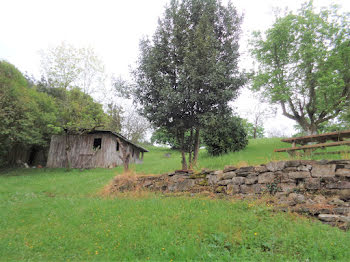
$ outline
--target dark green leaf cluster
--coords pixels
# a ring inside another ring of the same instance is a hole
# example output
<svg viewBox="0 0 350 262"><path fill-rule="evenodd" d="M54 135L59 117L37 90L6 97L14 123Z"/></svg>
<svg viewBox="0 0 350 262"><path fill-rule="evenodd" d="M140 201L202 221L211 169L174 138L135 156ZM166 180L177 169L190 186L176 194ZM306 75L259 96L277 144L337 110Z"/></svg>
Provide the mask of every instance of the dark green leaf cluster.
<svg viewBox="0 0 350 262"><path fill-rule="evenodd" d="M166 9L164 18L160 20L153 41L145 40L140 43L141 53L138 66L134 73L137 86L135 93L135 98L143 107L143 113L156 127L167 126L181 126L186 129L199 124L201 116L208 113L219 113L223 108L227 108L227 103L237 95L236 91L245 82L242 76L238 71L238 40L241 18L232 6L226 8L217 1L211 0L199 1L185 0L183 1L171 1L170 6Z"/></svg>
<svg viewBox="0 0 350 262"><path fill-rule="evenodd" d="M232 116L231 117L217 118L209 118L206 122L206 126L202 135L205 146L209 154L215 156L230 152L238 151L244 149L248 143L247 134L244 128L242 119L238 117Z"/></svg>

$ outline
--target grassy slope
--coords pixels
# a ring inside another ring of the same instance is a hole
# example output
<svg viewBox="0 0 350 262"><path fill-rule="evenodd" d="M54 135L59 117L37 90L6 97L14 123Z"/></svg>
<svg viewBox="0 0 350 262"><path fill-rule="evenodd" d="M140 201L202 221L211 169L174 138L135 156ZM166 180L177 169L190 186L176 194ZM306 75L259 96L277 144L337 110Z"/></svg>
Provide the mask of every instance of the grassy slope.
<svg viewBox="0 0 350 262"><path fill-rule="evenodd" d="M180 197L172 198L151 194L144 198L128 197L109 199L99 197L97 193L115 174L116 170L102 169L66 172L62 169L52 170L17 169L3 172L0 178L0 261L28 260L37 261L115 260L146 261L221 260L231 261L235 259L242 261L293 261L297 260L326 261L335 260L346 261L350 256L350 234L313 221L287 214L270 212L268 207L240 201L214 200ZM263 151L257 145L251 144L247 151L235 154L235 160L224 157L204 162L207 157L205 153L201 152L201 165L212 168L216 168L226 164L249 160L249 155L257 156L267 148L273 146L265 144ZM162 157L166 150L158 150L145 156L145 170L149 167L155 173L179 167L173 157L169 159L163 158L158 168L157 156Z"/></svg>
<svg viewBox="0 0 350 262"><path fill-rule="evenodd" d="M273 152L275 148L291 147L290 144L281 142L279 138L271 138L269 139L265 138L261 139L250 140L248 146L244 150L227 154L221 156L213 157L207 154L206 150L201 150L199 156L197 169L203 168L216 169L223 169L225 165L256 165L273 161L289 159L288 154L286 153L275 153ZM170 172L176 169L181 169L181 157L180 153L167 148L149 147L150 152L145 154L144 158L145 162L141 165L132 165L131 167L136 173L155 174ZM330 159L349 158L349 155L322 155L313 157L313 159L323 159L325 158ZM323 151L349 150L349 147L345 147L327 148ZM122 167L117 168L117 172L122 172ZM172 154L170 158L164 156L168 153ZM321 149L314 152L323 152Z"/></svg>

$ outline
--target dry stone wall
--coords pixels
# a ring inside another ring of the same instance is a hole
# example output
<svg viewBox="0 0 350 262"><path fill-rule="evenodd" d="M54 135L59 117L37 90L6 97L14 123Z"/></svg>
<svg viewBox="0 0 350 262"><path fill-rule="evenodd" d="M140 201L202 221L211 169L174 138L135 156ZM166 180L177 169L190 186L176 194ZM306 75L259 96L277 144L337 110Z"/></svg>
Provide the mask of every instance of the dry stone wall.
<svg viewBox="0 0 350 262"><path fill-rule="evenodd" d="M271 162L265 165L242 167L227 166L222 170L209 170L205 169L200 172L186 171L181 170L157 176L140 176L128 181L122 180L117 176L109 187L111 192L121 192L138 188L166 192L189 192L193 193L204 192L209 192L223 195L244 197L259 197L263 195L272 195L276 205L283 210L290 210L314 216L324 222L344 228L349 228L350 222L350 160L316 161L289 161Z"/></svg>

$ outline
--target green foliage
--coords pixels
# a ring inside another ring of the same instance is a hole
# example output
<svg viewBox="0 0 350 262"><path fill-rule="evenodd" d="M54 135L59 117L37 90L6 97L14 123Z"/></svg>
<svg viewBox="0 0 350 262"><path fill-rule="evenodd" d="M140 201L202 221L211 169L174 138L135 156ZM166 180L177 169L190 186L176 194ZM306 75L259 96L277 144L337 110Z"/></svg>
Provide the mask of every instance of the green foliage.
<svg viewBox="0 0 350 262"><path fill-rule="evenodd" d="M316 13L311 2L303 5L297 14L290 13L281 18L277 18L272 27L263 35L259 32L255 32L252 41L252 54L259 63L259 68L253 79L253 89L262 91L264 95L272 103L281 104L284 115L294 120L308 133L315 133L319 128L321 124L335 118L343 109L349 106L350 96L350 14L339 14L336 5Z"/></svg>
<svg viewBox="0 0 350 262"><path fill-rule="evenodd" d="M20 146L24 149L34 145L44 148L47 144L51 135L57 131L57 119L58 109L53 98L46 94L37 92L34 87L29 88L27 81L19 70L9 63L0 60L0 102L1 106L0 111L0 141L1 145L0 156L0 165L6 164L7 160L7 155L13 146Z"/></svg>
<svg viewBox="0 0 350 262"><path fill-rule="evenodd" d="M159 128L154 131L152 135L151 140L152 143L156 143L164 145L169 145L172 149L179 150L181 149L181 145L180 145L178 140L175 135L163 127L164 128ZM189 151L190 137L190 133L188 130L184 135L184 139L185 143L184 149L187 153Z"/></svg>
<svg viewBox="0 0 350 262"><path fill-rule="evenodd" d="M158 128L152 133L151 142L152 144L156 143L164 145L168 145L173 149L179 149L180 147L175 136L171 133L168 132L167 129L163 128Z"/></svg>
<svg viewBox="0 0 350 262"><path fill-rule="evenodd" d="M247 138L249 139L256 138L263 138L264 136L264 128L262 125L258 125L256 126L252 123L248 122L248 120L244 119L242 119L242 124L247 134Z"/></svg>
<svg viewBox="0 0 350 262"><path fill-rule="evenodd" d="M239 151L246 147L248 143L247 134L244 128L242 123L242 119L234 116L230 116L232 117L216 118L214 117L207 119L205 128L203 134L203 141L209 154L214 156L219 155L230 152Z"/></svg>
<svg viewBox="0 0 350 262"><path fill-rule="evenodd" d="M66 100L57 102L61 105L60 119L61 127L73 133L78 132L81 130L90 130L99 127L103 127L106 122L106 115L103 110L101 104L94 102L92 97L87 94L83 93L79 88L73 88L66 92Z"/></svg>
<svg viewBox="0 0 350 262"><path fill-rule="evenodd" d="M350 255L350 234L313 220L301 218L289 213L275 212L265 205L260 205L253 202L183 197L165 197L154 194L143 197L124 196L112 199L96 195L115 175L111 169L97 169L84 171L74 170L66 172L62 169L43 169L29 170L17 169L0 174L0 251L3 261L141 261L308 261L347 261Z"/></svg>
<svg viewBox="0 0 350 262"><path fill-rule="evenodd" d="M147 39L140 42L141 53L138 65L134 73L136 84L133 97L142 105L143 114L155 127L164 128L176 138L183 151L185 142L184 135L188 131L192 134L203 127L203 117L209 114L216 114L228 111L228 102L236 97L238 88L244 84L244 79L237 66L238 58L238 41L240 29L241 18L231 4L224 8L220 1L210 0L199 1L189 0L171 1L165 12L164 17L159 20L158 28L151 41ZM198 143L199 135L195 140L191 138L190 149L193 142Z"/></svg>
<svg viewBox="0 0 350 262"><path fill-rule="evenodd" d="M1 106L0 111L0 141L1 145L0 154L0 166L13 163L9 163L8 155L12 148L17 147L22 147L24 151L34 147L42 149L47 148L52 135L61 132L64 128L69 132L77 132L83 130L89 130L107 125L110 119L104 112L101 104L94 102L91 96L85 94L78 88L72 88L68 91L60 87L58 88L50 87L46 81L42 79L36 86L36 81L31 78L30 85L21 72L12 65L4 61L0 61L0 102Z"/></svg>
<svg viewBox="0 0 350 262"><path fill-rule="evenodd" d="M108 106L107 111L107 118L105 126L106 129L109 130L116 132L120 132L122 128L122 122L123 118L122 115L123 111L122 107L117 105L113 103L110 103L106 106Z"/></svg>

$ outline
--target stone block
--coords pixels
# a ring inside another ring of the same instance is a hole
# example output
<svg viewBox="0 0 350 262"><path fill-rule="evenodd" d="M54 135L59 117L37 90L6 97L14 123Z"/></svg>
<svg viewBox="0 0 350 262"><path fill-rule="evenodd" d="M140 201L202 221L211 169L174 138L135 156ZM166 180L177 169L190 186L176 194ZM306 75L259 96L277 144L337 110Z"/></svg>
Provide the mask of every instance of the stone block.
<svg viewBox="0 0 350 262"><path fill-rule="evenodd" d="M237 172L254 172L255 171L255 167L253 166L248 166L246 167L242 167L237 170Z"/></svg>
<svg viewBox="0 0 350 262"><path fill-rule="evenodd" d="M245 180L245 184L250 185L250 184L254 184L258 182L258 176L254 174L251 174L247 176Z"/></svg>
<svg viewBox="0 0 350 262"><path fill-rule="evenodd" d="M269 162L266 166L268 170L273 172L283 170L285 168L286 164L286 162L284 161L280 161L276 162Z"/></svg>
<svg viewBox="0 0 350 262"><path fill-rule="evenodd" d="M350 189L343 189L345 190L340 190L338 193L338 195L340 199L346 201L350 200Z"/></svg>
<svg viewBox="0 0 350 262"><path fill-rule="evenodd" d="M237 170L237 167L229 165L225 166L223 171L224 173L233 171Z"/></svg>
<svg viewBox="0 0 350 262"><path fill-rule="evenodd" d="M227 191L226 189L227 194L232 195L234 195L240 193L240 186L235 184L231 184L227 185Z"/></svg>
<svg viewBox="0 0 350 262"><path fill-rule="evenodd" d="M312 190L321 189L321 183L319 178L310 178L305 180L305 188L308 189Z"/></svg>
<svg viewBox="0 0 350 262"><path fill-rule="evenodd" d="M237 185L238 183L238 185L246 183L245 182L246 178L242 177L233 177L231 181L232 181L232 183Z"/></svg>
<svg viewBox="0 0 350 262"><path fill-rule="evenodd" d="M217 170L215 171L214 171L210 174L215 175L222 175L223 174L223 170Z"/></svg>
<svg viewBox="0 0 350 262"><path fill-rule="evenodd" d="M279 177L281 182L284 183L295 183L295 179L289 178L288 173L282 172L278 171L280 172L275 172L275 175Z"/></svg>
<svg viewBox="0 0 350 262"><path fill-rule="evenodd" d="M297 187L296 184L297 183L281 183L277 186L283 191L281 192L290 192Z"/></svg>
<svg viewBox="0 0 350 262"><path fill-rule="evenodd" d="M224 173L223 176L223 180L231 179L235 177L236 177L236 173L232 171L230 172Z"/></svg>
<svg viewBox="0 0 350 262"><path fill-rule="evenodd" d="M346 177L350 177L350 169L337 169L335 175L337 176Z"/></svg>
<svg viewBox="0 0 350 262"><path fill-rule="evenodd" d="M246 194L258 194L262 192L263 192L263 186L258 184L253 184L255 185L240 185L241 193Z"/></svg>
<svg viewBox="0 0 350 262"><path fill-rule="evenodd" d="M348 181L337 181L339 182L332 183L328 183L324 186L328 189L350 189L350 182Z"/></svg>
<svg viewBox="0 0 350 262"><path fill-rule="evenodd" d="M173 184L172 191L186 191L193 187L195 184L195 180L191 179L186 179L182 181L180 181L178 182ZM170 191L170 186L169 189Z"/></svg>
<svg viewBox="0 0 350 262"><path fill-rule="evenodd" d="M350 216L350 207L337 207L333 209L334 213L341 215L343 215Z"/></svg>
<svg viewBox="0 0 350 262"><path fill-rule="evenodd" d="M226 180L222 180L217 182L217 185L221 186L225 186L229 184L232 184L232 180L230 179Z"/></svg>
<svg viewBox="0 0 350 262"><path fill-rule="evenodd" d="M288 199L293 200L296 204L300 204L305 203L305 196L303 194L291 193L290 195L289 193Z"/></svg>
<svg viewBox="0 0 350 262"><path fill-rule="evenodd" d="M222 173L223 174L218 174L217 177L218 181L223 180L224 180L224 174Z"/></svg>
<svg viewBox="0 0 350 262"><path fill-rule="evenodd" d="M218 175L211 175L207 176L208 180L208 184L211 185L216 185L219 180Z"/></svg>
<svg viewBox="0 0 350 262"><path fill-rule="evenodd" d="M258 173L250 172L237 172L236 170L236 176L239 177L246 177L250 175L258 175Z"/></svg>
<svg viewBox="0 0 350 262"><path fill-rule="evenodd" d="M296 170L301 171L309 171L313 168L312 167L311 165L302 165L296 168L298 169Z"/></svg>
<svg viewBox="0 0 350 262"><path fill-rule="evenodd" d="M342 216L338 215L330 214L319 214L318 217L321 221L328 222L337 222L342 220Z"/></svg>
<svg viewBox="0 0 350 262"><path fill-rule="evenodd" d="M310 172L300 171L296 172L290 172L288 173L288 177L292 179L306 178L310 178Z"/></svg>
<svg viewBox="0 0 350 262"><path fill-rule="evenodd" d="M272 172L265 172L267 173L263 173L258 176L258 183L260 184L273 183L275 178L275 174Z"/></svg>
<svg viewBox="0 0 350 262"><path fill-rule="evenodd" d="M285 167L297 167L301 165L301 161L299 160L289 160L291 161L286 161L285 163Z"/></svg>
<svg viewBox="0 0 350 262"><path fill-rule="evenodd" d="M255 172L261 173L266 172L268 171L267 167L264 165L260 165L262 166L257 166L254 168Z"/></svg>
<svg viewBox="0 0 350 262"><path fill-rule="evenodd" d="M336 166L335 164L332 164L328 165L314 165L311 172L311 176L314 177L331 177L335 176L335 170Z"/></svg>
<svg viewBox="0 0 350 262"><path fill-rule="evenodd" d="M247 166L249 167L243 167L235 171L237 176L247 177L250 173L251 174L255 172L255 167L251 166Z"/></svg>
<svg viewBox="0 0 350 262"><path fill-rule="evenodd" d="M175 182L182 181L188 177L181 174L177 174L170 177L171 182L172 181Z"/></svg>
<svg viewBox="0 0 350 262"><path fill-rule="evenodd" d="M283 170L285 172L294 172L298 171L298 168L296 167L288 167Z"/></svg>

